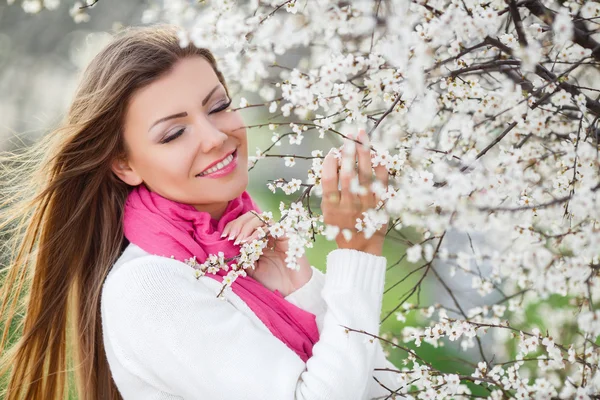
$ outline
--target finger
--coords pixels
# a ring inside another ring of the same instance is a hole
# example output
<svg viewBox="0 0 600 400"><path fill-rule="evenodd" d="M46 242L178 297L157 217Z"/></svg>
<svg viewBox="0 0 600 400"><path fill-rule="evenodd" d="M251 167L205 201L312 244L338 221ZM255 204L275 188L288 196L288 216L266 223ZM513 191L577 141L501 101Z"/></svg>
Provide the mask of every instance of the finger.
<svg viewBox="0 0 600 400"><path fill-rule="evenodd" d="M226 224L222 232L221 238L228 236L234 223L237 220L233 220Z"/></svg>
<svg viewBox="0 0 600 400"><path fill-rule="evenodd" d="M375 172L376 180L379 184L383 186L383 188L387 189L389 180L389 174L386 167L382 165L378 165L378 166L374 168ZM381 195L376 195L376 200L377 204L381 199Z"/></svg>
<svg viewBox="0 0 600 400"><path fill-rule="evenodd" d="M331 149L324 159L322 166L321 181L323 194L322 195L322 203L331 204L336 204L339 202L340 196L338 188L338 162L334 154L333 149Z"/></svg>
<svg viewBox="0 0 600 400"><path fill-rule="evenodd" d="M370 190L370 184L372 179L373 169L371 161L370 146L370 141L365 131L361 129L357 139L362 143L357 146L358 168L358 179L360 187L359 197L362 204L367 207L372 207L373 205L374 196Z"/></svg>
<svg viewBox="0 0 600 400"><path fill-rule="evenodd" d="M228 240L232 240L238 235L245 223L250 220L257 217L251 213L253 212L248 212L244 214L226 224L225 228L223 229L223 233L221 237L228 235Z"/></svg>
<svg viewBox="0 0 600 400"><path fill-rule="evenodd" d="M239 217L238 220L243 221L241 222L246 223L251 220L260 220L261 218L252 211L248 211Z"/></svg>
<svg viewBox="0 0 600 400"><path fill-rule="evenodd" d="M269 228L264 228L263 226L263 231L262 233L259 229L255 229L254 232L249 235L243 242L246 243L251 243L255 240L263 238L268 236L268 232Z"/></svg>
<svg viewBox="0 0 600 400"><path fill-rule="evenodd" d="M355 169L356 151L356 146L354 141L348 140L344 145L342 153L342 164L340 172L340 178L341 196L340 205L353 205L355 195L351 193L350 189L352 180L356 175Z"/></svg>
<svg viewBox="0 0 600 400"><path fill-rule="evenodd" d="M231 240L235 239L235 238L241 229L242 223L243 225L243 220L239 219L242 217L239 218L228 223L224 229L222 237L228 236L226 240Z"/></svg>
<svg viewBox="0 0 600 400"><path fill-rule="evenodd" d="M260 232L256 231L252 233L247 239L243 240L243 243L251 243L259 237L259 233Z"/></svg>
<svg viewBox="0 0 600 400"><path fill-rule="evenodd" d="M246 242L248 237L249 237L255 232L257 228L266 225L260 219L254 218L246 223L241 229L234 244L238 244L241 242Z"/></svg>

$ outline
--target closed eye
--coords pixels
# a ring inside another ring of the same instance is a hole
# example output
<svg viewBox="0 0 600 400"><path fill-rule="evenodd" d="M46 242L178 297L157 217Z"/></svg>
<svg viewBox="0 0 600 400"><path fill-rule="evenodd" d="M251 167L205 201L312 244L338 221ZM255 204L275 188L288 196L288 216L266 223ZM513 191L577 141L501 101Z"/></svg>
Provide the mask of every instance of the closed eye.
<svg viewBox="0 0 600 400"><path fill-rule="evenodd" d="M166 138L159 143L163 143L161 144L167 143L175 139L183 134L186 128L182 128L172 135ZM226 103L214 110L208 114L212 114L220 112L226 110L231 105L232 101L233 100L228 100L230 101Z"/></svg>
<svg viewBox="0 0 600 400"><path fill-rule="evenodd" d="M162 140L160 143L163 144L167 143L171 141L180 136L182 135L185 130L185 128L183 128L179 130L174 134Z"/></svg>
<svg viewBox="0 0 600 400"><path fill-rule="evenodd" d="M228 100L230 101L226 103L214 110L209 113L210 114L211 114L215 113L220 112L226 109L231 105L232 101L233 100Z"/></svg>

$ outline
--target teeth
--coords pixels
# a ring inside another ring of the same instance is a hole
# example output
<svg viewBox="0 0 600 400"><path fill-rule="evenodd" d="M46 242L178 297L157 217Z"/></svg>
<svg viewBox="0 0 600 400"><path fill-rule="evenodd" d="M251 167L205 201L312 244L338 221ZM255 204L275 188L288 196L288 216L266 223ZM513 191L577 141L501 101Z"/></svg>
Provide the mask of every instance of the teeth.
<svg viewBox="0 0 600 400"><path fill-rule="evenodd" d="M198 175L201 176L215 172L223 168L229 164L230 164L233 159L233 153L215 166L211 168L200 174Z"/></svg>

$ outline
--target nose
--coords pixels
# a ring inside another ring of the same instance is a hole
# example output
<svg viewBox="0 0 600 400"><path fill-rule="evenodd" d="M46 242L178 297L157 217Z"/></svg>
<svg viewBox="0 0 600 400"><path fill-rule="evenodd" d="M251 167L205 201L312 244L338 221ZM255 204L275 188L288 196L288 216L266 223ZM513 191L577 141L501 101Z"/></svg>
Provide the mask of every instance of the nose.
<svg viewBox="0 0 600 400"><path fill-rule="evenodd" d="M200 148L203 153L208 153L216 149L218 149L227 141L228 135L220 130L219 128L207 121L206 123L200 124L199 128L200 132L200 144Z"/></svg>

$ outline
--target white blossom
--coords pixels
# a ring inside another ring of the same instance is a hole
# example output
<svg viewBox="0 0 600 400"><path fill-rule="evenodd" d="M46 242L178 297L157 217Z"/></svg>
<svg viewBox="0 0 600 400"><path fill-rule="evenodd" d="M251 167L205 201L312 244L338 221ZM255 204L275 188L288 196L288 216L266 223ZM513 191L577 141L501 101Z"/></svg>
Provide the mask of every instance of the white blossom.
<svg viewBox="0 0 600 400"><path fill-rule="evenodd" d="M573 33L573 23L567 8L561 7L555 18L552 27L554 34L554 42L560 46L564 45L567 41L572 39Z"/></svg>
<svg viewBox="0 0 600 400"><path fill-rule="evenodd" d="M27 13L32 13L32 14L40 12L42 9L42 2L39 0L23 0L22 5L23 10Z"/></svg>
<svg viewBox="0 0 600 400"><path fill-rule="evenodd" d="M422 249L421 245L417 244L407 249L406 255L407 253L407 261L414 263L418 262L421 258L422 253Z"/></svg>
<svg viewBox="0 0 600 400"><path fill-rule="evenodd" d="M330 241L335 239L339 233L341 229L337 226L331 225L327 225L324 232L325 237Z"/></svg>

